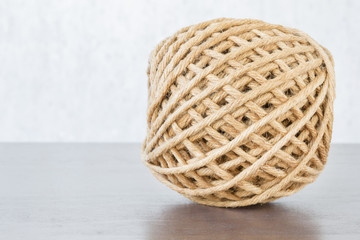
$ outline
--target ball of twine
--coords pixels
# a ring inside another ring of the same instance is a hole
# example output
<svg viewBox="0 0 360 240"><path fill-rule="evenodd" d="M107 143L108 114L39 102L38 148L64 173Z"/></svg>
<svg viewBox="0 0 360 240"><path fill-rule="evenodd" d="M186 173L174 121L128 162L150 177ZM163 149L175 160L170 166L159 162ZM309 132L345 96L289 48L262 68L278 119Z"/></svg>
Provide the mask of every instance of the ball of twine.
<svg viewBox="0 0 360 240"><path fill-rule="evenodd" d="M174 190L194 201L203 204L224 207L236 207L268 202L297 192L307 184L314 181L325 165L331 139L333 116L333 103L335 95L335 77L332 57L328 51L303 32L293 29L256 20L217 19L184 28L172 36L161 42L151 54L148 71L149 87L147 136L142 149L143 162L148 166L155 177Z"/></svg>

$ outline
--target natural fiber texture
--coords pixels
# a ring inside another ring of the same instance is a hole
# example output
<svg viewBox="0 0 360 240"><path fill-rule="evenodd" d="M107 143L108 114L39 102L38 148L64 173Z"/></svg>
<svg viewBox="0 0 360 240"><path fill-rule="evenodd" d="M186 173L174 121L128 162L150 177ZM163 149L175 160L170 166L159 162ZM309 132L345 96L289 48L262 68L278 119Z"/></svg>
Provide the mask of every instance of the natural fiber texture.
<svg viewBox="0 0 360 240"><path fill-rule="evenodd" d="M202 204L224 207L236 207L268 202L295 193L309 183L314 181L323 168L327 158L332 130L335 81L332 58L329 52L308 36L300 31L255 20L217 19L184 28L158 45L150 57L148 73L149 82L148 119L147 137L143 145L142 156L144 162L161 182L190 199Z"/></svg>

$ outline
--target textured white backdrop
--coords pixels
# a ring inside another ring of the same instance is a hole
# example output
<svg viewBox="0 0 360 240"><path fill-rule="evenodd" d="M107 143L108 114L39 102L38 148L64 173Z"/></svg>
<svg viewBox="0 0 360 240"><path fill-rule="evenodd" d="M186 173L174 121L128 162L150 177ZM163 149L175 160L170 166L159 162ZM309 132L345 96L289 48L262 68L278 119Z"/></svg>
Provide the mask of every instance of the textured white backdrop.
<svg viewBox="0 0 360 240"><path fill-rule="evenodd" d="M336 63L337 89L337 98L335 104L335 123L333 137L333 142L360 142L360 99L360 26L360 1L310 1L275 1L204 0L200 1L190 0L154 1L140 0L136 1L104 0L64 0L60 1L40 0L1 0L0 5L0 141L142 141L145 133L146 89L146 67L149 53L159 41L185 26L218 17L255 18L300 29L306 32L332 52Z"/></svg>

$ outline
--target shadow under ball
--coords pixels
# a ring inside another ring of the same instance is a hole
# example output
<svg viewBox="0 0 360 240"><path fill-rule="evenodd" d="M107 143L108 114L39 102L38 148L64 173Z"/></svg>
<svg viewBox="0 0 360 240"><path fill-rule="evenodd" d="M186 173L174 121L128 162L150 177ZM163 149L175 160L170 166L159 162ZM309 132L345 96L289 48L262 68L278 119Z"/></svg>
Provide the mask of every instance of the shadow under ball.
<svg viewBox="0 0 360 240"><path fill-rule="evenodd" d="M144 163L158 180L190 199L201 204L223 207L236 207L268 202L294 193L315 180L326 164L331 139L333 119L333 103L335 96L335 80L333 60L329 52L306 34L300 31L278 25L269 24L258 20L216 19L184 28L160 43L151 54L148 69L148 83L149 91L147 120L148 124L147 135L142 147L142 158Z"/></svg>

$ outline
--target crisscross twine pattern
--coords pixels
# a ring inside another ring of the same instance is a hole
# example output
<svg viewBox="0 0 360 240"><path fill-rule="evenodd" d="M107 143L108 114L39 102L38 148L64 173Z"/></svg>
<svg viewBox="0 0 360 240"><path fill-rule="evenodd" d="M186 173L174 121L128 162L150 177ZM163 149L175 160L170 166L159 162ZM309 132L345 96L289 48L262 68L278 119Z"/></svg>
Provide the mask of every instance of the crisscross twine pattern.
<svg viewBox="0 0 360 240"><path fill-rule="evenodd" d="M150 57L148 72L149 86L147 137L143 144L142 155L143 161L161 182L192 200L203 204L224 207L236 207L268 202L295 193L307 184L314 181L326 163L331 138L333 118L333 103L335 95L335 79L331 54L307 35L297 30L256 20L217 19L184 28L158 45Z"/></svg>

